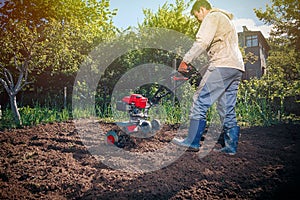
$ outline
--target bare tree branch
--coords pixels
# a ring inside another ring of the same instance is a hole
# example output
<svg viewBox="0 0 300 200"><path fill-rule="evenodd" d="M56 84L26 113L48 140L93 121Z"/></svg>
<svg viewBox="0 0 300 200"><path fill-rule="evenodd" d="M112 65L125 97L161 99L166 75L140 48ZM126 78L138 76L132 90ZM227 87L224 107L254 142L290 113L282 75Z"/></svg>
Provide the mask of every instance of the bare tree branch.
<svg viewBox="0 0 300 200"><path fill-rule="evenodd" d="M10 86L10 89L14 88L14 83L12 75L10 71L6 68L2 69L4 70L4 76L6 80L6 83L7 81L9 88Z"/></svg>
<svg viewBox="0 0 300 200"><path fill-rule="evenodd" d="M33 83L33 81L29 82L27 81L28 77L28 68L26 66L28 65L24 63L23 66L23 72L22 77L23 75L22 81L21 79L20 84L17 88L16 86L15 92L17 93L24 87L29 84ZM19 78L20 80L20 75Z"/></svg>
<svg viewBox="0 0 300 200"><path fill-rule="evenodd" d="M24 71L26 74L27 68L27 61L24 61L24 64L23 62L22 67L19 74L18 80L14 89L15 94L16 93L21 90L21 86L23 81L25 82L28 80L24 80Z"/></svg>
<svg viewBox="0 0 300 200"><path fill-rule="evenodd" d="M34 82L35 81L26 82L28 81L25 82L20 86L18 90L16 90L16 94L17 93L23 88L27 85L28 85Z"/></svg>
<svg viewBox="0 0 300 200"><path fill-rule="evenodd" d="M9 95L11 95L12 94L6 82L7 81L5 81L1 78L0 77L0 81L3 86Z"/></svg>

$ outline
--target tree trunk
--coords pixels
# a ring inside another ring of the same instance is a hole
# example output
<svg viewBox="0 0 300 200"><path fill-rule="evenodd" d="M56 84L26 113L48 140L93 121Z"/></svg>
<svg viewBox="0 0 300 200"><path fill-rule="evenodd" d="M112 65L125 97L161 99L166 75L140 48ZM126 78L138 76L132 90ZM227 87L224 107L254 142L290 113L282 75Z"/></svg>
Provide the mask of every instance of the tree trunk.
<svg viewBox="0 0 300 200"><path fill-rule="evenodd" d="M14 119L17 126L21 126L22 124L22 123L19 111L17 105L16 95L9 95L10 100L11 110L12 110Z"/></svg>

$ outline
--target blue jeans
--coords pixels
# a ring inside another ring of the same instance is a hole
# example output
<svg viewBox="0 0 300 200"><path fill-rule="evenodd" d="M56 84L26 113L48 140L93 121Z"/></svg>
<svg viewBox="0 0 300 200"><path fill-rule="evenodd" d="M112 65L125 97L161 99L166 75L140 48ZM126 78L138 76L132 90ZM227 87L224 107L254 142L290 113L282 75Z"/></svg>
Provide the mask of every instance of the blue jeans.
<svg viewBox="0 0 300 200"><path fill-rule="evenodd" d="M190 113L190 119L201 120L201 119L206 120L206 116L207 110L211 107L213 103L217 102L217 109L224 127L229 128L237 125L236 115L235 111L235 107L238 89L239 84L242 76L242 72L237 69L225 67L218 67L210 66L207 70L203 77L197 90L194 95L193 100L193 104Z"/></svg>

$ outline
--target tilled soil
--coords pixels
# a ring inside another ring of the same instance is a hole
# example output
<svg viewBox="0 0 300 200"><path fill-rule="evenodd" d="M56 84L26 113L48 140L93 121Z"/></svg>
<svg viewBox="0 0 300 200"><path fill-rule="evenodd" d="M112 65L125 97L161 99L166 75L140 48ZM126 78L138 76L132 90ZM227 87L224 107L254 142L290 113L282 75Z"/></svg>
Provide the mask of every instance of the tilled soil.
<svg viewBox="0 0 300 200"><path fill-rule="evenodd" d="M273 199L298 199L298 194L300 158L300 124L284 124L265 127L242 128L239 143L238 154L231 156L211 151L207 155L201 158L197 152L186 152L169 165L156 170L145 173L141 172L136 173L116 170L106 165L94 157L83 143L76 127L73 122L40 125L35 127L0 132L0 199L147 199ZM125 146L123 150L135 152L152 152L170 142L174 136L176 128L166 126L154 136L148 139L134 138L130 137L130 141ZM113 124L100 124L108 130L112 128ZM114 162L123 162L124 160L115 159Z"/></svg>

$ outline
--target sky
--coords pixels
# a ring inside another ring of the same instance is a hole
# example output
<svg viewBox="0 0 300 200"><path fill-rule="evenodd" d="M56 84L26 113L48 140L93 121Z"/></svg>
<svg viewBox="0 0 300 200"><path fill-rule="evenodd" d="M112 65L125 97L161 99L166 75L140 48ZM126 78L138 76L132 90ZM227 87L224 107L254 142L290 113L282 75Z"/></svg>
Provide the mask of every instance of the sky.
<svg viewBox="0 0 300 200"><path fill-rule="evenodd" d="M242 31L242 26L247 26L248 29L252 31L261 31L265 37L269 37L270 26L264 25L262 21L257 18L253 10L255 8L262 8L264 11L267 4L271 5L271 0L239 0L241 1L233 0L210 0L212 6L226 10L234 14L234 23L236 26L238 32ZM138 23L142 22L144 18L143 9L150 9L154 12L156 12L158 8L167 2L170 3L175 3L177 0L110 0L110 5L111 9L118 9L117 14L113 19L114 25L121 29L125 29L129 26L136 27Z"/></svg>

